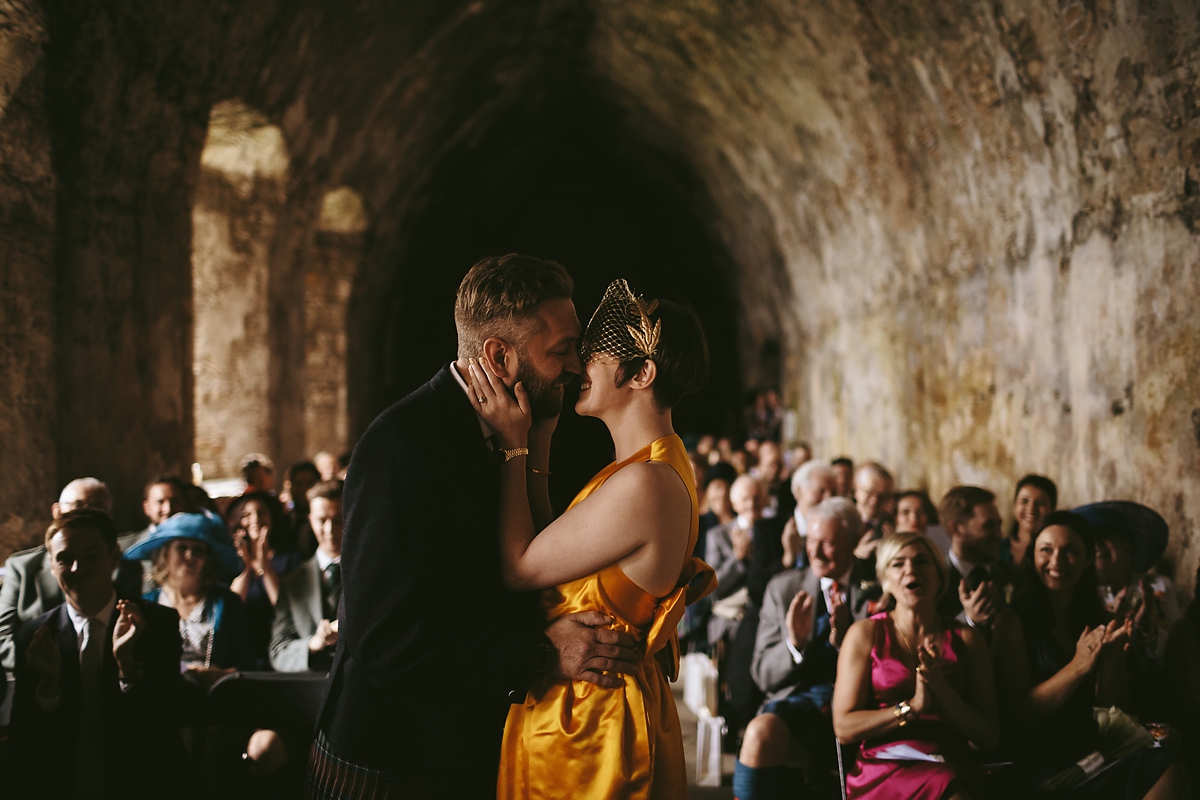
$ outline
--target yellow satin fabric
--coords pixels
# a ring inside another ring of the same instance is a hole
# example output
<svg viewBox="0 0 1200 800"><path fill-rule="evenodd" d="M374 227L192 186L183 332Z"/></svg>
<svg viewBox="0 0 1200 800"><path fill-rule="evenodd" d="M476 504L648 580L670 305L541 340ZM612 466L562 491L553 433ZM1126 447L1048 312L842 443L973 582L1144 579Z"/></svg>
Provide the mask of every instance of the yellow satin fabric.
<svg viewBox="0 0 1200 800"><path fill-rule="evenodd" d="M584 681L554 682L532 688L523 705L512 705L505 729L498 785L499 800L511 798L684 798L688 790L680 724L663 662L674 680L679 657L676 629L686 607L716 588L715 572L706 563L689 555L683 565L675 589L664 598L655 598L633 583L615 563L593 574L542 592L542 605L548 621L581 611L598 610L615 618L613 627L636 639L642 656L634 673L623 675L625 685L611 690ZM680 437L673 435L657 440L622 462L614 463L596 475L572 502L572 507L586 498L614 473L629 463L656 461L671 464L687 487L693 504L687 554L693 551L698 533L698 505L690 462Z"/></svg>

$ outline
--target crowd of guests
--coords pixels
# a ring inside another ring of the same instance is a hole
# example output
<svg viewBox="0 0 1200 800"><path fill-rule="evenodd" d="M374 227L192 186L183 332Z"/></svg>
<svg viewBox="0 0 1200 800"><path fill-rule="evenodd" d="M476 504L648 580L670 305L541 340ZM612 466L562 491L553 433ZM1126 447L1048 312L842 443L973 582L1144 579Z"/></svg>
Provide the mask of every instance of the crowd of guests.
<svg viewBox="0 0 1200 800"><path fill-rule="evenodd" d="M688 612L679 629L684 650L710 654L719 666L728 748L738 754L733 787L737 798L836 797L842 779L850 797L1004 797L1043 793L1096 797L1185 797L1190 792L1186 764L1200 737L1200 603L1181 609L1171 578L1158 567L1170 535L1160 514L1134 502L1098 502L1060 511L1056 484L1042 475L1025 475L1001 496L982 486L954 486L935 504L923 489L898 490L890 470L878 463L815 459L809 446L781 447L782 414L775 393L763 392L744 416L748 439L699 437L691 451L702 515L696 553L715 568L720 587ZM185 797L218 785L222 794L254 796L266 774L304 761L282 732L266 729L224 731L236 745L235 765L212 769L213 746L195 726L203 695L233 670L325 674L337 646L344 459L325 454L289 467L277 492L271 459L254 453L243 460L244 493L219 499L171 474L147 482L141 504L147 527L119 536L107 487L94 477L70 481L51 508L43 544L9 557L0 589L0 666L14 678L10 726L0 755L21 766L15 796Z"/></svg>
<svg viewBox="0 0 1200 800"><path fill-rule="evenodd" d="M1070 510L1060 510L1056 484L1044 475L1027 474L1010 487L953 486L935 504L923 489L898 490L890 470L877 462L855 463L846 456L817 461L807 444L785 449L772 438L722 439L702 435L691 449L702 513L698 554L713 566L721 581L715 593L690 610L679 628L683 649L711 654L719 671L727 750L738 754L732 788L737 798L838 797L840 779L849 798L944 798L1046 796L1137 798L1191 797L1188 763L1200 763L1195 716L1200 709L1200 602L1182 611L1172 582L1160 564L1170 536L1163 517L1137 502L1095 502ZM772 416L762 395L747 413L747 424ZM760 435L778 430L761 423Z"/></svg>
<svg viewBox="0 0 1200 800"><path fill-rule="evenodd" d="M212 793L252 795L264 785L272 797L282 784L262 782L290 761L294 786L306 753L289 752L286 733L269 729L221 729L216 741L204 718L205 697L216 681L237 670L327 674L337 644L344 459L320 458L291 465L278 493L274 488L274 467L266 456L254 454L243 460L244 493L219 499L173 475L156 475L145 486L142 507L147 527L120 536L112 520L112 498L105 483L90 477L70 481L52 506L43 543L7 559L0 596L0 679L11 673L13 694L6 737L0 737L0 757L22 766L14 796L79 797L185 797ZM230 738L237 745L225 763L213 763L214 753L227 752ZM0 701L9 688L8 680L0 680Z"/></svg>

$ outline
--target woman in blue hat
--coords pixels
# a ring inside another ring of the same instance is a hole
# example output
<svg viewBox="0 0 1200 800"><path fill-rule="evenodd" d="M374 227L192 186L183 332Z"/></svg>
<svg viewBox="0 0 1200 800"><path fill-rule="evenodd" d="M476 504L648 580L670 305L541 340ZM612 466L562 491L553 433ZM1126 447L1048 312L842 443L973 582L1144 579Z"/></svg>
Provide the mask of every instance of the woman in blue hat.
<svg viewBox="0 0 1200 800"><path fill-rule="evenodd" d="M181 667L185 673L206 686L228 670L252 668L253 662L248 621L243 603L237 595L218 583L227 583L242 571L243 563L236 551L223 522L209 512L176 514L163 523L146 539L126 551L125 558L153 560L151 575L157 587L145 595L146 599L175 609L179 615L183 647Z"/></svg>

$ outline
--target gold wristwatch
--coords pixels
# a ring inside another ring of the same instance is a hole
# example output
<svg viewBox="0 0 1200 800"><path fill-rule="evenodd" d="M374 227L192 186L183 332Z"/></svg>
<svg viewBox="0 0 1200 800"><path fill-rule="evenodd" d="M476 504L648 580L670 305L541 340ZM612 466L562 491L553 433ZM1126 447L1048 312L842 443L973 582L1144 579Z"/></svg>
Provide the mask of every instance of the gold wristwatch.
<svg viewBox="0 0 1200 800"><path fill-rule="evenodd" d="M527 447L520 447L511 449L497 448L498 459L501 463L505 463L519 456L528 456L530 451Z"/></svg>

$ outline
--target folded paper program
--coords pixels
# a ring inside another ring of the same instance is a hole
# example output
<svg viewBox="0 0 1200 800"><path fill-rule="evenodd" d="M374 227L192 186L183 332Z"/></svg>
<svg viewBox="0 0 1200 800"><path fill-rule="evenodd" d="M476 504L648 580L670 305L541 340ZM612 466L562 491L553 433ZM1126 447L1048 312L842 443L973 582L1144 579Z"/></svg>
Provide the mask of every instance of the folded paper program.
<svg viewBox="0 0 1200 800"><path fill-rule="evenodd" d="M935 753L926 753L907 743L899 743L877 751L873 754L874 758L885 760L924 761L941 763L945 761L944 757Z"/></svg>

